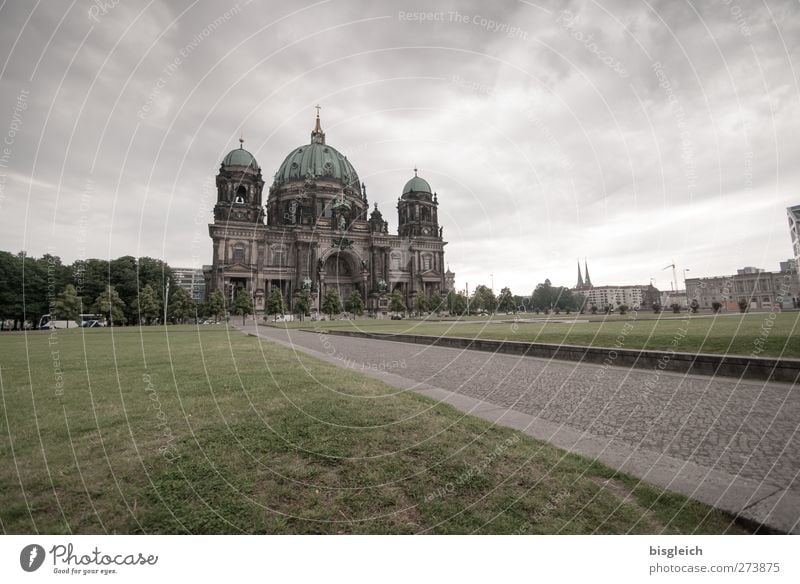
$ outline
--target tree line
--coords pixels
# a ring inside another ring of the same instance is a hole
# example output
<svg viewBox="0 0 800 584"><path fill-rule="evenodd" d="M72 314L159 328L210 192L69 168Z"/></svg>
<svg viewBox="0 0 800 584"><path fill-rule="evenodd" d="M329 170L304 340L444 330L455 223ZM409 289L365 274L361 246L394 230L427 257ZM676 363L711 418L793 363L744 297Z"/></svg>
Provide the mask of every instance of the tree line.
<svg viewBox="0 0 800 584"><path fill-rule="evenodd" d="M43 315L50 314L53 320L77 320L80 314L100 314L108 325L154 324L164 321L164 300L168 285L167 321L182 322L189 318L208 315L218 318L225 313L225 298L218 292L212 294L207 304L196 305L188 291L177 285L173 271L164 261L155 258L126 256L110 260L96 259L78 260L71 264L64 264L58 256L46 254L38 259L21 252L16 254L0 251L0 330L11 328L15 330L23 328L26 322L35 327ZM246 293L244 300L236 297L237 311L248 310L252 314L252 301Z"/></svg>

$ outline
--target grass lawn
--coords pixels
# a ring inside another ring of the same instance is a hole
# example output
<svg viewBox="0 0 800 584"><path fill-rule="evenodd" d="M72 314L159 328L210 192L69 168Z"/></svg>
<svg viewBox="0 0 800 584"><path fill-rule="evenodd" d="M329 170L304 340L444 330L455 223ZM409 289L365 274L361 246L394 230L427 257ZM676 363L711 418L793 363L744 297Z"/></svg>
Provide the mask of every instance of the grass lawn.
<svg viewBox="0 0 800 584"><path fill-rule="evenodd" d="M50 332L0 334L2 409L0 420L0 526L4 533L553 533L739 533L744 530L727 515L690 499L639 483L604 466L461 413L414 394L402 393L378 381L221 326L128 328L58 331L49 345Z"/></svg>
<svg viewBox="0 0 800 584"><path fill-rule="evenodd" d="M677 351L800 358L800 312L731 314L717 316L709 315L690 315L656 314L641 312L621 315L587 317L583 315L559 315L551 318L563 321L586 320L590 322L547 322L544 318L536 322L474 322L477 317L471 317L466 321L437 322L422 320L405 320L399 321L366 319L333 321L286 323L292 327L351 330L356 329L374 332L407 333L438 336L451 336L601 347L612 347L625 326L624 348L659 350L673 348ZM677 337L677 345L672 344Z"/></svg>

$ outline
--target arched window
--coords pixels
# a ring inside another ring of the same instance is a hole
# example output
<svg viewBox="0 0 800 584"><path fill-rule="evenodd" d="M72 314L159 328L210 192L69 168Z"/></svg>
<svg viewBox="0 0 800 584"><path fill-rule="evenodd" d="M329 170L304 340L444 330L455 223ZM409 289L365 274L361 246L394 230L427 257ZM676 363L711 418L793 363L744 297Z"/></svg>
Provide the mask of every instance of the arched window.
<svg viewBox="0 0 800 584"><path fill-rule="evenodd" d="M236 192L236 196L234 200L235 204L243 204L246 202L247 194L247 190L244 185L240 185Z"/></svg>

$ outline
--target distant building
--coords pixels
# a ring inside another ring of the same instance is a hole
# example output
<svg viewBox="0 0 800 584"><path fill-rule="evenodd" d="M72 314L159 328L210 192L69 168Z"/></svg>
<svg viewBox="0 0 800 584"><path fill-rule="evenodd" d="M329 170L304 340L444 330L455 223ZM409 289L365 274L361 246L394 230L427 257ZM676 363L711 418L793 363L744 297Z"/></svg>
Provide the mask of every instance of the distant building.
<svg viewBox="0 0 800 584"><path fill-rule="evenodd" d="M586 306L590 307L593 305L600 309L608 305L615 307L625 305L632 309L650 306L655 302L659 302L659 291L651 285L628 285L594 286L589 275L588 262L585 258L583 274L581 270L580 262L578 260L578 276L576 286L572 289L572 293L581 294L587 298Z"/></svg>
<svg viewBox="0 0 800 584"><path fill-rule="evenodd" d="M687 295L690 303L695 299L701 308L711 308L714 302L719 302L726 310L739 310L738 304L739 300L745 300L751 309L798 308L798 299L800 295L800 285L798 281L796 264L793 259L780 263L781 270L777 272L768 272L762 269L747 267L737 270L737 275L718 276L702 278L691 278L686 280Z"/></svg>
<svg viewBox="0 0 800 584"><path fill-rule="evenodd" d="M576 289L572 292L583 294L587 299L587 304L590 308L593 304L599 308L609 305L615 306L625 305L632 309L637 309L650 306L655 302L660 302L660 292L651 285L613 285L611 286L595 286L590 289Z"/></svg>
<svg viewBox="0 0 800 584"><path fill-rule="evenodd" d="M669 291L661 291L660 296L660 303L665 309L671 307L672 304L678 304L685 309L689 305L686 292L685 290L679 290L676 292L671 290Z"/></svg>
<svg viewBox="0 0 800 584"><path fill-rule="evenodd" d="M787 212L793 251L794 254L795 270L800 270L800 205L797 205L787 208ZM781 268L783 271L783 264Z"/></svg>
<svg viewBox="0 0 800 584"><path fill-rule="evenodd" d="M177 285L186 290L191 296L195 303L199 303L205 301L205 283L203 269L187 268L171 268Z"/></svg>
<svg viewBox="0 0 800 584"><path fill-rule="evenodd" d="M582 291L591 289L593 287L589 273L588 266L588 262L585 258L585 270L584 268L585 277L582 275L579 260L577 264L578 272L578 277L576 287L573 289L576 291Z"/></svg>

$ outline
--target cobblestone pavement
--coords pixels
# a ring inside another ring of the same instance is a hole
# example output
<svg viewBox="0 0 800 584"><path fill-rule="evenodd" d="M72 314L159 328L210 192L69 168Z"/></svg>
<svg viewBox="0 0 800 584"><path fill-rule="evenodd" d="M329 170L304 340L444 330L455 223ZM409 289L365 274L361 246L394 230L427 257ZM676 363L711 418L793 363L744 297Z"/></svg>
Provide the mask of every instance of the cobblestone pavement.
<svg viewBox="0 0 800 584"><path fill-rule="evenodd" d="M259 335L338 357L351 369L374 368L469 396L591 434L669 456L800 493L800 389L797 385L666 373L657 370L633 369L470 351L264 327L259 327Z"/></svg>

